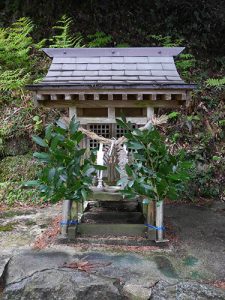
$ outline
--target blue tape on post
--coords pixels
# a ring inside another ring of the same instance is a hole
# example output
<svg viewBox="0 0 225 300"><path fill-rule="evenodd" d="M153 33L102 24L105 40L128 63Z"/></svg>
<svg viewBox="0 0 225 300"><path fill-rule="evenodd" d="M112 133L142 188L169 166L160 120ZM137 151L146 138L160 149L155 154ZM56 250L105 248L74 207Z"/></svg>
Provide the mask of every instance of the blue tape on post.
<svg viewBox="0 0 225 300"><path fill-rule="evenodd" d="M63 225L78 225L79 224L78 220L72 220L70 221L61 221L60 224Z"/></svg>
<svg viewBox="0 0 225 300"><path fill-rule="evenodd" d="M164 231L165 229L165 227L164 226L160 227L155 226L150 224L145 224L146 227L151 228L156 230L160 230Z"/></svg>

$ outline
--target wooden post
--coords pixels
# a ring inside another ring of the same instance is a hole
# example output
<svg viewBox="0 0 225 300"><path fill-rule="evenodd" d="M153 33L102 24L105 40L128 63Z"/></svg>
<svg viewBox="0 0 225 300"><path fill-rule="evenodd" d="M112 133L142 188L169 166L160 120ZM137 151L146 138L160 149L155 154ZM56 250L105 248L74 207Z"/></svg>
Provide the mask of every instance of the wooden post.
<svg viewBox="0 0 225 300"><path fill-rule="evenodd" d="M153 118L154 112L154 108L149 106L147 108L147 119L148 121L151 120L152 116Z"/></svg>
<svg viewBox="0 0 225 300"><path fill-rule="evenodd" d="M163 201L158 201L156 204L156 227L157 227L161 230L157 230L157 238L156 242L164 242L168 241L164 239L163 224Z"/></svg>
<svg viewBox="0 0 225 300"><path fill-rule="evenodd" d="M74 115L76 119L77 115L77 108L75 107L69 107L69 117L71 120L73 116L74 118Z"/></svg>
<svg viewBox="0 0 225 300"><path fill-rule="evenodd" d="M155 201L151 200L150 200L148 205L147 212L147 224L149 225L151 225L155 226ZM148 238L155 239L156 236L155 231L155 230L149 227L148 228Z"/></svg>
<svg viewBox="0 0 225 300"><path fill-rule="evenodd" d="M71 213L72 201L70 200L65 200L63 201L62 222L61 231L62 235L66 236L68 232L68 224L71 219ZM69 117L71 120L74 115L76 118L76 107L70 107L69 110Z"/></svg>
<svg viewBox="0 0 225 300"><path fill-rule="evenodd" d="M70 220L71 204L71 200L64 200L63 202L62 217L61 234L65 236L67 235L68 229L68 223Z"/></svg>

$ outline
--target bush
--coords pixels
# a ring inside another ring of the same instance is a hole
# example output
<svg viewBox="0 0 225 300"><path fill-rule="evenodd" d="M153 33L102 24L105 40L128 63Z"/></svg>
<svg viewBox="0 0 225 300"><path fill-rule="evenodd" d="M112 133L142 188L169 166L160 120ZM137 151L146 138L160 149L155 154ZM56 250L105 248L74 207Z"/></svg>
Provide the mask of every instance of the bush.
<svg viewBox="0 0 225 300"><path fill-rule="evenodd" d="M149 125L149 128L144 130L136 129L134 131L132 125L129 121L127 124L125 119L117 120L118 124L128 132L125 135L128 141L126 143L127 147L132 153L132 159L131 163L127 164L125 168L128 176L119 180L118 184L125 185L124 194L129 197L140 196L149 200L161 201L167 198L174 200L178 198L179 192L183 187L185 182L190 179L189 170L192 164L185 160L184 152L180 151L177 155L171 155L163 137L157 129L153 125Z"/></svg>
<svg viewBox="0 0 225 300"><path fill-rule="evenodd" d="M44 139L38 136L33 136L33 141L42 148L44 152L36 152L32 155L39 160L43 164L43 168L38 175L38 179L35 181L29 181L25 183L25 186L37 186L41 194L48 200L55 202L65 199L77 201L86 200L91 191L89 186L92 185L92 175L96 174L96 170L101 170L106 168L94 164L96 158L93 152L90 152L88 158L86 158L86 149L81 149L79 145L85 135L79 130L79 124L73 118L68 125L61 121L56 122L56 125L50 125L46 127Z"/></svg>

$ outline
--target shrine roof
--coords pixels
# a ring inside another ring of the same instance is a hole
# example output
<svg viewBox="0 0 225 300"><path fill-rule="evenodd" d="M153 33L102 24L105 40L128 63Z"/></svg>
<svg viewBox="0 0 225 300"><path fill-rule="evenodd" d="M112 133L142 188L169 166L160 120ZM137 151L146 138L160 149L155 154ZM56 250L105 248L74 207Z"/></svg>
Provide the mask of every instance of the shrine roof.
<svg viewBox="0 0 225 300"><path fill-rule="evenodd" d="M92 87L105 88L109 87L116 88L132 87L132 88L144 86L149 88L156 87L193 88L193 85L185 84L179 75L175 66L174 57L185 49L181 47L143 47L141 48L46 48L42 50L53 60L49 70L43 81L38 84L28 86L29 89L34 90L51 87L56 88L65 87L70 88L85 88Z"/></svg>

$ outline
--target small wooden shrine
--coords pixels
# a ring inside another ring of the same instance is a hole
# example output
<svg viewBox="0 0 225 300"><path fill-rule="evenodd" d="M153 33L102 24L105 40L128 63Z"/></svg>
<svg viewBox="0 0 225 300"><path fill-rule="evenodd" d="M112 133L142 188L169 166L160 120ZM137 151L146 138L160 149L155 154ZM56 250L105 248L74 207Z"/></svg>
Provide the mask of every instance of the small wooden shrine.
<svg viewBox="0 0 225 300"><path fill-rule="evenodd" d="M176 47L171 48L161 47L152 47L148 48L88 48L42 49L53 61L46 76L41 83L28 86L33 91L35 102L39 105L52 108L69 108L69 118L76 116L82 127L108 139L118 139L125 133L116 123L116 119L123 114L133 124L134 128L142 126L151 120L154 114L154 109L161 108L175 108L188 103L190 99L190 94L195 85L184 83L180 77L175 66L174 59L184 48ZM104 184L98 184L98 191L93 200L120 201L124 200L112 188L104 189ZM141 233L146 230L144 223L154 222L153 227L147 230L155 233L157 228L152 210L149 204L149 209L144 215L146 220L138 227ZM113 185L117 176L115 169L115 161L111 160L108 170L108 186ZM87 137L83 142L83 147L92 148L99 146L99 142ZM78 205L76 213L74 226L77 230L77 225L81 218L82 212L82 205ZM64 220L68 223L70 209L64 200ZM78 226L81 232L86 230L82 222ZM102 189L109 194L100 194ZM104 153L104 147L100 144L101 149ZM162 222L162 208L161 210L161 224ZM74 228L70 226L69 231Z"/></svg>

